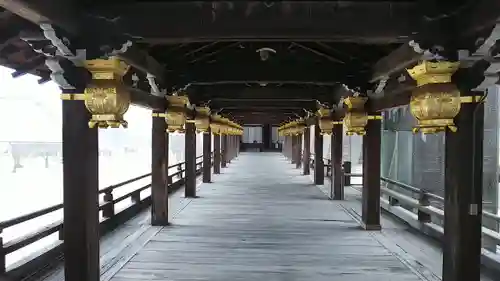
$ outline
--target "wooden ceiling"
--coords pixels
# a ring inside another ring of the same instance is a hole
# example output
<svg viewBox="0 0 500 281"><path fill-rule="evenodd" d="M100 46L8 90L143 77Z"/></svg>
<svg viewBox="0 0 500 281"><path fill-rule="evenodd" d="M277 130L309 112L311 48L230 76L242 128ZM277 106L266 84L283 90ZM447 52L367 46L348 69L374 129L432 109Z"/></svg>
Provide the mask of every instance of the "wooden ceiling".
<svg viewBox="0 0 500 281"><path fill-rule="evenodd" d="M458 0L446 4L438 0L416 1L156 1L10 0L0 0L0 6L5 8L0 15L0 64L16 69L15 78L28 72L41 76L40 83L50 80L50 72L45 65L45 54L54 48L39 27L40 23L51 23L62 37L67 38L73 49L87 49L87 57L101 57L105 50L118 49L128 40L134 43L121 57L131 64L139 78L134 97L136 102L153 106L155 101L146 78L146 73L155 74L160 87L170 92L184 88L195 104L208 104L215 110L233 117L244 123L277 123L315 109L318 102L334 105L352 89L364 94L376 91L381 79L388 85L374 105L378 109L406 102L408 90L415 86L411 79L402 80L405 68L417 62L422 56L409 41L417 42L420 49L431 50L435 46L442 47L434 51L453 60L458 48L474 52L478 46L478 38L487 38L500 15L499 1L487 0L476 1ZM128 76L127 83L133 84Z"/></svg>

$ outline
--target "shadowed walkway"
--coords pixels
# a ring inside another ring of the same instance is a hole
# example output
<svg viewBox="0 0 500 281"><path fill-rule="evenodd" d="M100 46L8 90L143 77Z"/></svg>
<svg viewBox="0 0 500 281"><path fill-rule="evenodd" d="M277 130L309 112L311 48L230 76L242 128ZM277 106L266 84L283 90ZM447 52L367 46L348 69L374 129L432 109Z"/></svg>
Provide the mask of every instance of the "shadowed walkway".
<svg viewBox="0 0 500 281"><path fill-rule="evenodd" d="M293 169L281 155L268 153L242 154L217 176L214 183L202 185L199 192L200 198L192 200L174 220L172 226L157 229L156 233L118 270L111 280L117 281L146 280L309 280L385 280L421 280L416 274L385 247L369 232L361 230L349 214L339 205L327 200L323 193L311 183L309 177L301 176L299 170Z"/></svg>

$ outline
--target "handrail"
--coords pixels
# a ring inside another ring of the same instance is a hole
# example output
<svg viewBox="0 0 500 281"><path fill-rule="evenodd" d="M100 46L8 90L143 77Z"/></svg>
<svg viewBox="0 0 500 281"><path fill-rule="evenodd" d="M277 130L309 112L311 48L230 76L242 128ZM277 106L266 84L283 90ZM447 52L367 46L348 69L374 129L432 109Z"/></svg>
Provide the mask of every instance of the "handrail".
<svg viewBox="0 0 500 281"><path fill-rule="evenodd" d="M430 193L426 191L398 181L384 177L380 177L382 181L392 184L405 190L413 193L417 193L420 198L424 197L424 199L433 199L438 202L443 203L444 202L444 198L435 194ZM387 193L393 195L391 196L396 197L407 204L412 205L415 203L412 201L413 197L409 197L384 187L382 189L383 193ZM491 219L495 220L500 223L500 216L487 211L483 211L483 216ZM445 214L443 210L443 214L438 213L432 215L437 215L441 217ZM416 206L418 209L419 205Z"/></svg>
<svg viewBox="0 0 500 281"><path fill-rule="evenodd" d="M113 191L119 188L146 178L152 174L148 173L107 187L99 190L98 194L103 195L103 201L99 203L99 209L102 213L101 227L105 227L103 233L111 230L117 225L110 223L109 229L106 229L106 223L118 218L121 214L130 213L126 215L129 218L138 213L143 207L148 206L151 200L150 196L141 199L140 193L150 188L151 184L145 185L118 197L113 199ZM2 237L0 237L0 275L7 271L5 261L5 256L32 244L54 233L59 232L60 240L64 240L62 233L63 227L63 220L61 219L48 225L43 226L22 236L16 238L4 243ZM61 203L4 221L0 222L0 234L4 230L54 212L63 209L63 204ZM185 162L179 162L168 167L168 170L178 167L178 170L168 175L169 181L169 192L172 192L181 186L184 182ZM115 211L115 204L131 197L131 205L117 213ZM195 162L197 175L201 174L203 164L203 160L199 161L204 155L196 156ZM16 270L34 260L37 256L34 256L25 263L10 269L9 272ZM53 248L59 247L58 251L62 253L61 242ZM126 211L135 207L137 211L131 213ZM178 176L180 177L174 182L171 180ZM42 254L48 254L52 249Z"/></svg>

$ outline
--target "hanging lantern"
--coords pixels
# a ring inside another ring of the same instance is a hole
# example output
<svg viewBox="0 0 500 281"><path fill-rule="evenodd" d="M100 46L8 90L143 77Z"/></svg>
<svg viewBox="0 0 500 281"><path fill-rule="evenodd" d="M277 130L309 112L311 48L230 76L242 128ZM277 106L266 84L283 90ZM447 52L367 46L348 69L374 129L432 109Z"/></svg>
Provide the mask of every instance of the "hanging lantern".
<svg viewBox="0 0 500 281"><path fill-rule="evenodd" d="M210 127L210 108L208 107L196 107L195 112L196 110L195 124L197 132L207 132Z"/></svg>
<svg viewBox="0 0 500 281"><path fill-rule="evenodd" d="M451 83L451 77L459 68L459 62L434 62L424 61L413 68L407 70L409 74L417 83L417 88L413 91L410 103L410 110L412 114L417 120L417 124L413 129L414 134L419 131L425 134L432 134L440 132L444 132L447 128L456 133L457 129L453 120L460 112L461 104L460 92L455 85Z"/></svg>
<svg viewBox="0 0 500 281"><path fill-rule="evenodd" d="M347 112L343 120L343 123L346 129L346 134L349 135L357 134L358 135L366 135L365 126L367 125L369 118L367 114L364 110L364 106L367 100L366 97L355 96L351 96L344 99L344 103L348 106ZM333 121L332 126L333 128Z"/></svg>
<svg viewBox="0 0 500 281"><path fill-rule="evenodd" d="M333 127L333 123L332 122L329 118L330 114L330 109L327 108L323 106L321 106L321 108L317 111L316 115L318 116L318 125L320 129L320 133L323 135L328 135L332 134Z"/></svg>
<svg viewBox="0 0 500 281"><path fill-rule="evenodd" d="M92 115L91 119L88 124L90 128L94 128L96 125L100 128L118 128L122 125L125 129L129 124L124 120L124 115L127 111L131 102L130 98L130 94L127 88L123 83L122 79L130 67L124 62L114 57L108 59L98 59L85 61L84 66L92 73L92 80L85 90L83 98L86 107Z"/></svg>
<svg viewBox="0 0 500 281"><path fill-rule="evenodd" d="M211 130L214 135L220 135L221 133L221 116L217 114L213 114L210 119L211 119L210 126Z"/></svg>
<svg viewBox="0 0 500 281"><path fill-rule="evenodd" d="M165 119L168 126L167 131L171 133L176 132L185 133L186 113L186 107L190 105L188 96L165 96L168 102L168 106Z"/></svg>

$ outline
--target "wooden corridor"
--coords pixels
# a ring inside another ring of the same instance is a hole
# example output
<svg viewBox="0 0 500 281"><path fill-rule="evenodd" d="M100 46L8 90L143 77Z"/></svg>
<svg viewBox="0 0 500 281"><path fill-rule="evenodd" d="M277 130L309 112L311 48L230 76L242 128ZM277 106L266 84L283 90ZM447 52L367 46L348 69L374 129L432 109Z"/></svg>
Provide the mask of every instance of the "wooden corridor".
<svg viewBox="0 0 500 281"><path fill-rule="evenodd" d="M165 227L150 226L150 211L144 212L101 239L101 281L182 280L287 280L342 280L357 281L392 280L397 281L422 280L439 281L441 259L439 247L417 234L408 231L409 227L384 215L382 219L383 230L371 232L360 229L356 216L359 211L359 197L353 189L346 190L346 201L328 201L326 187L312 185L310 177L304 176L279 153L243 153L229 164L222 174L214 176L214 183L198 185L199 199L184 198L182 189L169 197L173 218L172 226ZM41 279L45 281L64 281L63 268L59 268ZM493 280L483 275L482 280Z"/></svg>
<svg viewBox="0 0 500 281"><path fill-rule="evenodd" d="M323 192L310 183L310 179L291 167L280 154L255 153L243 154L209 184L200 185L199 197L183 204L169 227L151 227L135 239L131 246L125 248L125 254L113 259L113 263L101 269L103 280L125 281L138 280L334 280L420 280L418 276L368 232L360 229L354 219L338 204L327 200Z"/></svg>
<svg viewBox="0 0 500 281"><path fill-rule="evenodd" d="M173 225L162 229L143 246L111 279L116 281L139 280L348 280L418 280L420 279L367 232L360 229L355 221L338 205L326 200L322 192L311 184L308 177L300 176L298 170L288 169L284 159L276 154L242 154L214 183L201 186L198 198L192 201L173 221Z"/></svg>

